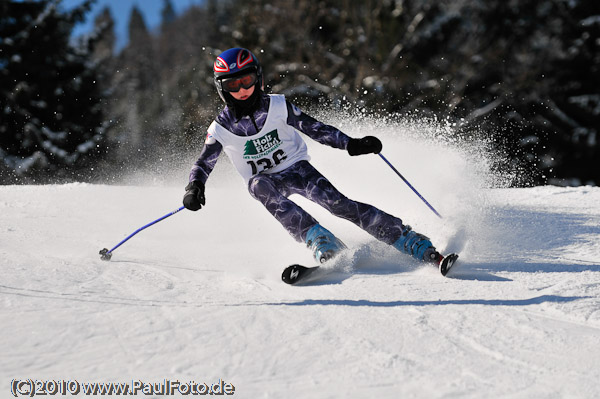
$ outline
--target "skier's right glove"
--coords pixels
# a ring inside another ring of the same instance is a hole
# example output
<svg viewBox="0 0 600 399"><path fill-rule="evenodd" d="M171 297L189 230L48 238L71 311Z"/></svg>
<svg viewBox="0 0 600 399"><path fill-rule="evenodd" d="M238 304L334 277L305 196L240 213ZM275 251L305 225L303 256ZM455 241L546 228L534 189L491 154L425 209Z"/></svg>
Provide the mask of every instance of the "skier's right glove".
<svg viewBox="0 0 600 399"><path fill-rule="evenodd" d="M186 187L186 193L183 198L183 203L184 207L192 211L196 211L200 209L205 203L205 197L204 193L205 189L203 183L199 181L191 181Z"/></svg>

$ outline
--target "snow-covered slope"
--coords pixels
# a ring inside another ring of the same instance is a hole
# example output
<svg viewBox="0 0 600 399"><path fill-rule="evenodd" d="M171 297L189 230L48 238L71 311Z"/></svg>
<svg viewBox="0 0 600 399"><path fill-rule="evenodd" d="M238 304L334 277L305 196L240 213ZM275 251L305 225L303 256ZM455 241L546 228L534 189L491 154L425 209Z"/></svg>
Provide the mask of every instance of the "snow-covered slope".
<svg viewBox="0 0 600 399"><path fill-rule="evenodd" d="M488 172L488 158L483 150L436 138L436 129L423 136L419 126L356 125L351 121L337 121L350 135L376 134L384 140L384 154L444 217L439 220L377 156L351 157L340 151L309 143L314 163L347 196L376 205L401 217L418 231L428 234L440 250L461 252L460 262L449 279L380 243L350 223L334 217L299 197L298 201L352 248L371 249L371 257L358 263L338 261L337 270L318 283L297 288L280 282L282 268L291 263L312 264L309 251L294 241L247 192L224 158L208 182L206 207L195 214L185 210L140 233L114 252L111 262L100 261L99 249L113 246L136 229L178 207L187 178L187 167L165 172L158 184L104 186L81 184L0 187L0 397L10 397L12 379L73 380L80 382L161 382L165 379L213 383L221 379L235 386L235 398L439 397L592 398L600 396L600 187L565 188L489 189L490 182L502 179Z"/></svg>

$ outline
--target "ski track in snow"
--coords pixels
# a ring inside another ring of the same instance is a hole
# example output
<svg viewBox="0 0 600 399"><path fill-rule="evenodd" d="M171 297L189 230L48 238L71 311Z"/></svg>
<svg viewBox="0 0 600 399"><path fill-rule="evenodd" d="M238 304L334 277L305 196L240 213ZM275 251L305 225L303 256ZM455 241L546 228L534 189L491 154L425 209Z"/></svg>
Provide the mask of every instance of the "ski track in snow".
<svg viewBox="0 0 600 399"><path fill-rule="evenodd" d="M368 128L383 139L385 155L444 217L440 221L377 156L349 157L343 152L308 142L314 165L349 197L381 207L427 235L443 252L460 251L461 259L448 278L378 242L347 221L337 219L302 198L293 198L349 245L352 250L318 281L294 288L279 281L282 269L290 263L313 264L309 251L294 241L247 192L224 158L208 181L206 208L195 213L183 211L140 233L114 252L111 262L100 261L98 250L111 247L138 228L180 206L188 169L166 172L161 182L147 185L95 185L0 186L0 354L0 397L9 397L11 379L75 379L81 382L158 382L166 378L211 383L223 379L236 387L234 398L430 397L593 398L600 396L600 240L600 187L489 189L486 158L457 145L418 137L412 130L339 121L338 126L357 138ZM370 248L368 259L357 255Z"/></svg>

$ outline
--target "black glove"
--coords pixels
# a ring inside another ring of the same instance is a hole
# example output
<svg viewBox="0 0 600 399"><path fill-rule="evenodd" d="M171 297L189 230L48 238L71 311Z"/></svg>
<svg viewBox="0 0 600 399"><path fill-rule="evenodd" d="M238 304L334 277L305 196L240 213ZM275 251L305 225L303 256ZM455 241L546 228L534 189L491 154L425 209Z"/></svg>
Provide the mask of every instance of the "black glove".
<svg viewBox="0 0 600 399"><path fill-rule="evenodd" d="M183 205L188 209L192 211L196 211L200 209L205 203L205 197L204 193L205 189L203 183L199 181L191 181L186 187L186 193L183 198Z"/></svg>
<svg viewBox="0 0 600 399"><path fill-rule="evenodd" d="M360 139L351 138L347 146L347 150L350 155L353 156L372 153L378 154L382 149L382 144L380 140L376 137L372 136L367 136Z"/></svg>

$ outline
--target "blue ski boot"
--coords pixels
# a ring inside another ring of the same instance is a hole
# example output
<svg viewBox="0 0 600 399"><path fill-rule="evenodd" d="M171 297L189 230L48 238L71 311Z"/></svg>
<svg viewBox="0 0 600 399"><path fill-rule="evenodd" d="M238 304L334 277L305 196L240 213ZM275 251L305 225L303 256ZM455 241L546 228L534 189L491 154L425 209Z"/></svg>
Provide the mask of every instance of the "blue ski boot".
<svg viewBox="0 0 600 399"><path fill-rule="evenodd" d="M405 226L405 230L400 238L392 244L395 248L402 252L406 253L421 261L430 262L439 265L444 257L436 251L429 238L421 234L414 232L410 226Z"/></svg>
<svg viewBox="0 0 600 399"><path fill-rule="evenodd" d="M339 252L347 247L329 231L319 224L317 224L308 231L306 237L306 244L313 252L314 257L319 263L323 263L335 257Z"/></svg>

